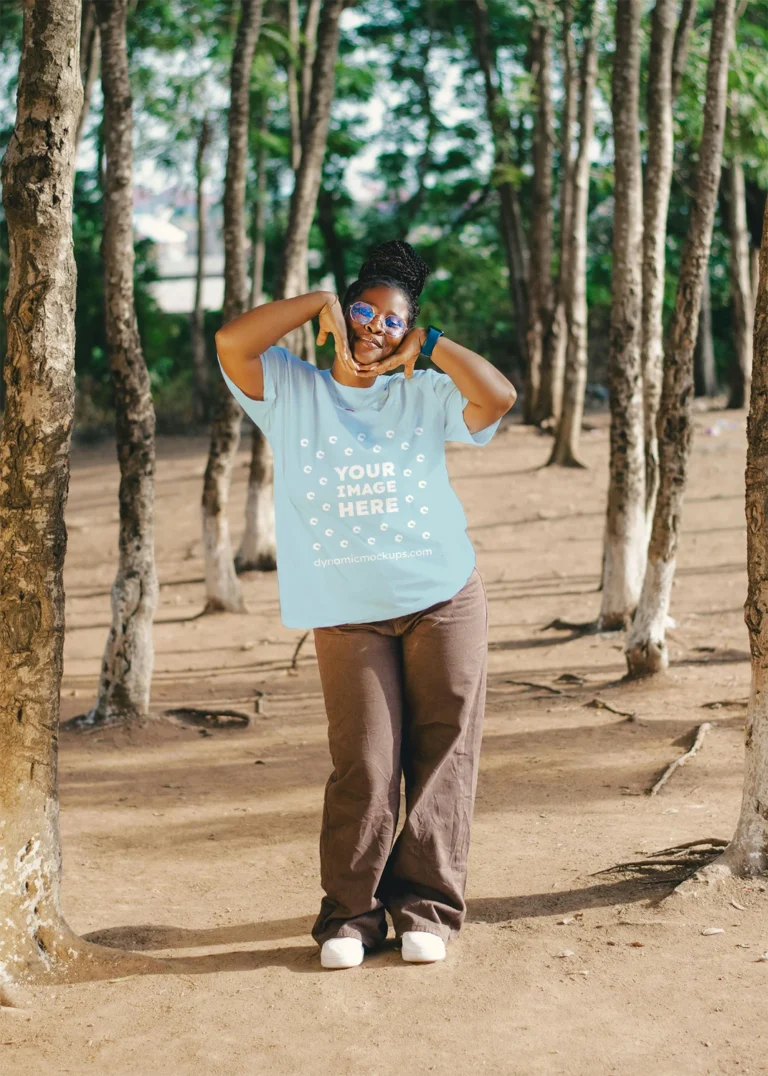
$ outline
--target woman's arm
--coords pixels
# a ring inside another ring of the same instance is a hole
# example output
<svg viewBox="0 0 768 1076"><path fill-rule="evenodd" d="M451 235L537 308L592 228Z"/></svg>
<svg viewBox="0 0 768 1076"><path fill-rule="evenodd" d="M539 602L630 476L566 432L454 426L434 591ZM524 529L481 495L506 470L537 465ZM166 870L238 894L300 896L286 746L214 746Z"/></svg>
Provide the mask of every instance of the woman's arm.
<svg viewBox="0 0 768 1076"><path fill-rule="evenodd" d="M215 334L216 348L222 367L235 384L247 395L258 400L263 399L263 379L260 355L285 335L319 314L321 309L336 298L335 293L326 291L317 291L295 297L273 301L256 307L222 326Z"/></svg>
<svg viewBox="0 0 768 1076"><path fill-rule="evenodd" d="M466 424L471 433L477 433L493 423L508 411L516 401L517 396L515 388L501 372L480 355L441 335L432 351L431 360L453 380L462 395L469 401L464 408L463 413ZM382 373L403 364L406 368L406 377L410 378L414 366L427 334L427 328L417 326L406 335L396 351L391 356L366 366L367 372Z"/></svg>
<svg viewBox="0 0 768 1076"><path fill-rule="evenodd" d="M514 405L517 395L515 388L501 372L483 357L442 335L436 343L431 356L433 363L450 376L468 402L463 411L466 424L471 433L476 433L484 429L503 415ZM422 343L427 330L421 329L423 334Z"/></svg>

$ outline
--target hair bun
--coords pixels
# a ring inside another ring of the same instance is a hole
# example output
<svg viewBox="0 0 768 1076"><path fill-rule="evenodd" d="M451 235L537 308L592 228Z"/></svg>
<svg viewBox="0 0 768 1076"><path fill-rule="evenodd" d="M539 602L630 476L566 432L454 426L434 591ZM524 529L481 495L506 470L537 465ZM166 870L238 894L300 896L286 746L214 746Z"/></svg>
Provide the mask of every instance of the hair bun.
<svg viewBox="0 0 768 1076"><path fill-rule="evenodd" d="M415 299L419 297L431 269L410 244L402 240L393 240L377 245L361 267L358 277L361 282L381 276L390 277L402 284Z"/></svg>

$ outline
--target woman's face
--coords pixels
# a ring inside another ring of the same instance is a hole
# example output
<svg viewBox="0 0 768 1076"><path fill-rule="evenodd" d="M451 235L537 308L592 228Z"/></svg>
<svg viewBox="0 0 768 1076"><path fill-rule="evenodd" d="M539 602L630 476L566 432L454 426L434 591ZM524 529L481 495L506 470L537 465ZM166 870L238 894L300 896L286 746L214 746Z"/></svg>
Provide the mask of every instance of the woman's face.
<svg viewBox="0 0 768 1076"><path fill-rule="evenodd" d="M382 284L364 290L358 297L356 301L368 303L374 310L375 316L371 321L364 325L351 319L348 310L346 316L349 345L355 360L364 365L384 359L395 351L408 331L409 311L408 301L403 293L397 289ZM393 314L402 319L406 327L398 336L391 336L384 331L384 319Z"/></svg>

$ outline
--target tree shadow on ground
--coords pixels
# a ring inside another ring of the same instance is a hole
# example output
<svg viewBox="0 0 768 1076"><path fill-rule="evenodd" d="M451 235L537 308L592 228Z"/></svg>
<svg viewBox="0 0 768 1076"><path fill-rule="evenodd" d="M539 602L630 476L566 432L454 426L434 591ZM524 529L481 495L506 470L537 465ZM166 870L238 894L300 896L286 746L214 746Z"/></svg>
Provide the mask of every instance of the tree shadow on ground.
<svg viewBox="0 0 768 1076"><path fill-rule="evenodd" d="M591 908L608 907L657 899L669 893L675 887L667 882L640 882L636 879L626 879L621 881L595 884L586 888L576 888L565 891L521 895L516 897L474 898L467 901L467 923L497 924L523 919L567 914Z"/></svg>

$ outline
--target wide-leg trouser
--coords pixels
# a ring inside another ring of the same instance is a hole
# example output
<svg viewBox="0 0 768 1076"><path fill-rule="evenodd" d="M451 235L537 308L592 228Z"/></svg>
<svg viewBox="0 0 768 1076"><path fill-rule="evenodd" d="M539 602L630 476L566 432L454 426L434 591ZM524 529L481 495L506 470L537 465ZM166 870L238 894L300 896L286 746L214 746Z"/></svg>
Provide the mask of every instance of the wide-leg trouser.
<svg viewBox="0 0 768 1076"><path fill-rule="evenodd" d="M485 586L476 567L459 593L426 609L386 620L313 629L326 710L333 771L326 785L320 841L321 886L326 894L311 935L320 944L332 937L355 937L373 948L387 937L386 909L390 913L398 938L407 930L429 931L449 940L458 933L466 914L464 895L486 692L488 610ZM399 814L401 773L405 779L406 816L402 830L393 845Z"/></svg>

